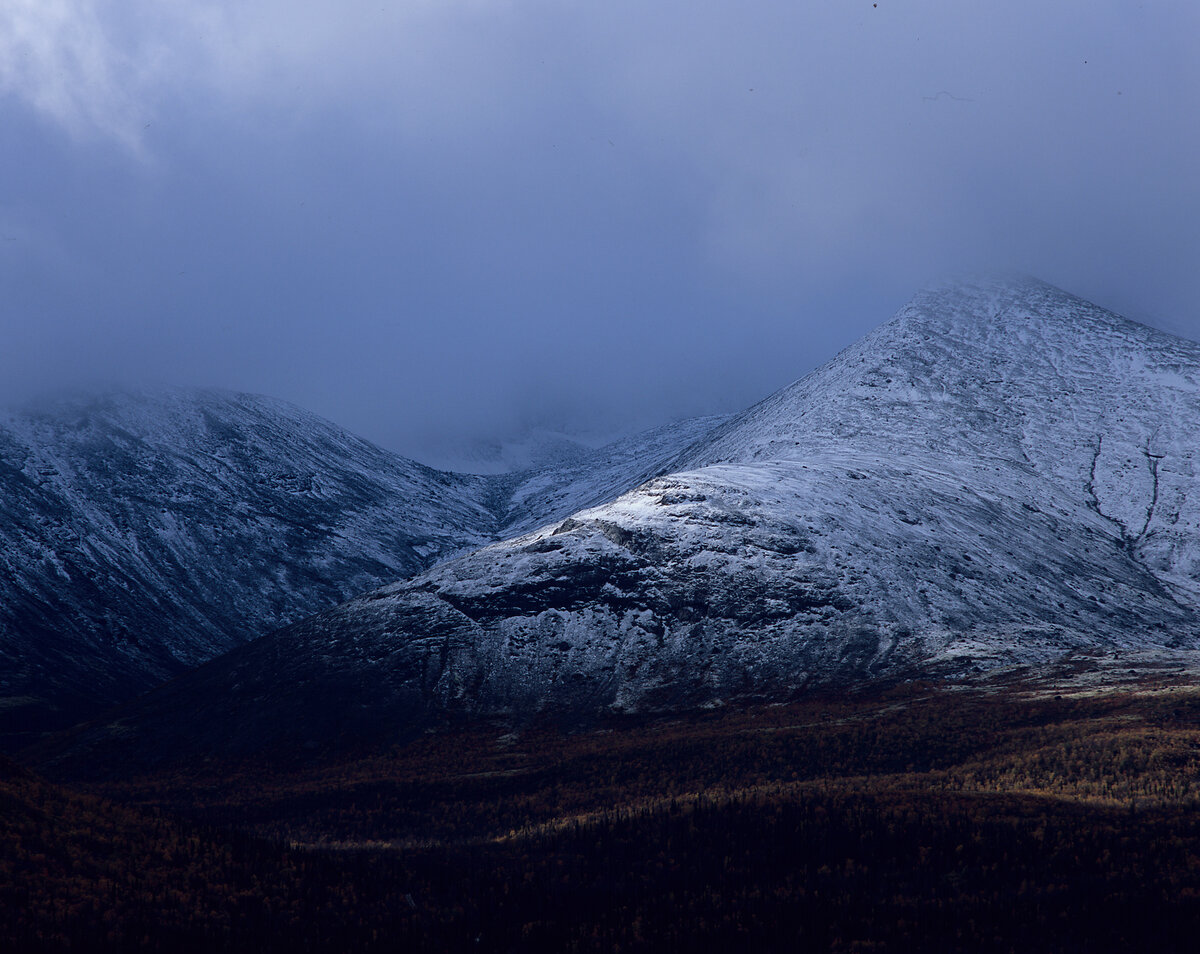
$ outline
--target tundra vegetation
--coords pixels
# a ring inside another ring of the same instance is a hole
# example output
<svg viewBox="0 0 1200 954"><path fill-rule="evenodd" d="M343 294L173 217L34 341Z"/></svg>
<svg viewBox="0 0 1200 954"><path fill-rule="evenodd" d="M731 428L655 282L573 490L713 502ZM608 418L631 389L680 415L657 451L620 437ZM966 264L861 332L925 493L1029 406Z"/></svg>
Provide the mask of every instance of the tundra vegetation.
<svg viewBox="0 0 1200 954"><path fill-rule="evenodd" d="M0 946L7 950L285 951L384 950L650 951L655 950L964 951L1193 950L1200 909L1200 689L1144 681L1105 691L919 684L806 698L794 703L707 710L667 717L605 719L584 726L475 724L442 728L390 750L170 764L132 777L118 764L88 781L44 777L5 762L0 789Z"/></svg>

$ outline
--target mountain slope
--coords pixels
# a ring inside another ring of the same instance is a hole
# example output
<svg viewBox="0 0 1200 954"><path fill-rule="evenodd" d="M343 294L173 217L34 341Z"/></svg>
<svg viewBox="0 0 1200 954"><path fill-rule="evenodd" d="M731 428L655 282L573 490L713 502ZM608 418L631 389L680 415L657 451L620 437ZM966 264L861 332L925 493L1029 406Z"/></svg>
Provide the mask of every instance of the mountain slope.
<svg viewBox="0 0 1200 954"><path fill-rule="evenodd" d="M713 463L787 459L833 448L898 449L935 460L996 459L1051 480L1108 519L1123 540L1159 577L1200 596L1200 344L1137 324L1034 279L941 285L917 295L896 317L845 351L834 361L715 429L672 462L672 469L693 469Z"/></svg>
<svg viewBox="0 0 1200 954"><path fill-rule="evenodd" d="M533 712L661 709L741 698L779 698L816 685L934 673L960 676L1003 664L1039 664L1074 652L1195 646L1200 635L1196 554L1200 495L1191 454L1200 443L1200 346L1131 323L1043 284L1021 282L946 287L919 296L893 320L827 365L696 441L658 478L623 496L520 538L482 548L239 649L130 708L119 721L126 747L311 745L405 731L434 713L459 712L528 718Z"/></svg>
<svg viewBox="0 0 1200 954"><path fill-rule="evenodd" d="M531 469L506 477L494 478L505 488L498 536L505 538L529 532L546 523L563 519L579 509L604 503L668 469L684 448L694 445L727 419L719 415L682 420L659 426L616 441L597 449L578 447L578 453L555 466Z"/></svg>
<svg viewBox="0 0 1200 954"><path fill-rule="evenodd" d="M259 634L429 565L435 555L489 540L497 520L486 504L485 481L442 474L379 449L300 409L264 398L208 392L173 392L74 400L0 419L0 693L8 699L10 716L40 701L83 706L115 701Z"/></svg>
<svg viewBox="0 0 1200 954"><path fill-rule="evenodd" d="M252 638L384 584L416 573L449 554L478 546L626 490L717 421L682 422L588 454L566 466L488 477L444 473L380 449L307 412L270 398L208 391L174 391L78 398L0 417L0 728L30 729L64 722L129 697Z"/></svg>

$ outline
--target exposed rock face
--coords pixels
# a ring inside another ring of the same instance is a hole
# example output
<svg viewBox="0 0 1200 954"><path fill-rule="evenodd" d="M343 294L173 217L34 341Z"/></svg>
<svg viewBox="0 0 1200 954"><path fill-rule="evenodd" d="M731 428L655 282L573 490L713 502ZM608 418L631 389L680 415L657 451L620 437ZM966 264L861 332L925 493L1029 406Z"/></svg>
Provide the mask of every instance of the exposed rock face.
<svg viewBox="0 0 1200 954"><path fill-rule="evenodd" d="M522 537L482 548L243 647L149 698L126 725L145 727L182 707L204 713L177 732L220 747L382 731L440 711L526 716L541 710L661 709L733 699L781 697L814 685L916 673L966 674L1005 663L1043 663L1080 649L1190 647L1200 638L1200 492L1194 455L1200 447L1200 345L1144 328L1038 282L987 282L928 291L833 362L722 425L675 457L667 473L616 499Z"/></svg>

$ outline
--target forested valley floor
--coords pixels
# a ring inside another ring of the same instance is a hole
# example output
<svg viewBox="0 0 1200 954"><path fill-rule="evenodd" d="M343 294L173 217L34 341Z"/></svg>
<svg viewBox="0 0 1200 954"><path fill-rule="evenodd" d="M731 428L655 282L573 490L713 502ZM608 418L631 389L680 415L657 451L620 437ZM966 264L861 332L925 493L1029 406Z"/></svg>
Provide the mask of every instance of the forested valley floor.
<svg viewBox="0 0 1200 954"><path fill-rule="evenodd" d="M430 733L389 751L169 766L133 778L111 765L106 779L52 781L12 762L0 763L0 949L8 951L1022 951L1193 951L1200 924L1200 689L1145 682L1100 692L1033 691L1029 686L961 688L923 684L663 718L617 719L585 726L479 724Z"/></svg>

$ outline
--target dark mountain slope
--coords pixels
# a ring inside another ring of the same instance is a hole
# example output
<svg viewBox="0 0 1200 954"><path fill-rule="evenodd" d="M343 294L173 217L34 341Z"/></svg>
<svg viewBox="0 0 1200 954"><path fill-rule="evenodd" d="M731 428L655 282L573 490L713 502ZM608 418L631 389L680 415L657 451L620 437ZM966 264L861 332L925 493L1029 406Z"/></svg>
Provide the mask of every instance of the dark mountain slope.
<svg viewBox="0 0 1200 954"><path fill-rule="evenodd" d="M270 399L210 391L79 399L0 419L0 688L11 717L42 705L85 708L129 696L258 634L304 617L381 583L412 575L441 554L490 539L498 520L487 504L486 481L434 471L373 446L306 412Z"/></svg>
<svg viewBox="0 0 1200 954"><path fill-rule="evenodd" d="M553 467L488 477L444 473L383 450L307 412L270 398L218 392L176 391L84 397L0 416L0 731L59 725L125 699L252 638L394 580L406 578L452 553L478 546L612 497L636 485L719 420L681 421L597 450L580 448L576 458Z"/></svg>

